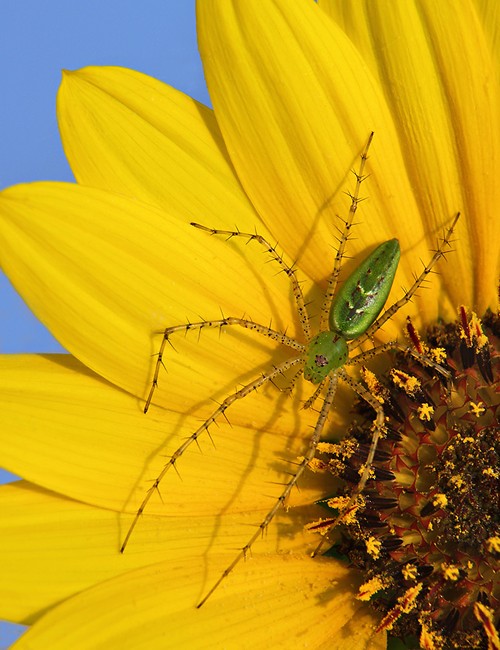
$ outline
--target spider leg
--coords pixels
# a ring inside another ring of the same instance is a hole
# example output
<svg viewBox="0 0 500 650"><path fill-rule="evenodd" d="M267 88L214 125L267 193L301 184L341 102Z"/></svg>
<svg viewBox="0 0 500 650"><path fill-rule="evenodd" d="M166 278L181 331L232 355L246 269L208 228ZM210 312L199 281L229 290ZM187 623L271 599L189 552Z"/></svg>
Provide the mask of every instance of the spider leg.
<svg viewBox="0 0 500 650"><path fill-rule="evenodd" d="M311 326L301 285L297 277L296 270L293 265L291 266L286 263L282 255L277 251L276 246L271 244L262 236L256 233L248 233L237 231L223 230L210 228L191 221L191 225L212 235L224 235L228 240L237 237L247 238L247 242L255 241L265 248L266 252L270 255L272 261L275 261L280 266L282 271L287 275L290 280L301 326L306 340L309 341L311 337Z"/></svg>
<svg viewBox="0 0 500 650"><path fill-rule="evenodd" d="M148 490L135 515L122 544L119 552L123 553L136 526L140 517L144 511L153 493L158 489L161 482L168 471L175 466L178 460L191 445L198 440L201 434L208 431L209 427L221 416L223 416L229 407L238 400L242 399L265 384L295 365L303 363L303 358L300 356L288 360L276 366L270 371L251 381L235 392L224 399L218 407L174 452L154 481L152 485Z"/></svg>
<svg viewBox="0 0 500 650"><path fill-rule="evenodd" d="M280 332L259 324L247 319L231 317L221 318L223 319L202 321L166 328L163 333L163 337L158 354L150 390L145 404L144 411L146 413L150 406L155 391L158 385L158 379L163 360L166 344L170 342L170 338L173 333L180 332L186 333L193 330L201 330L205 328L221 328L229 326L237 325L250 330L267 337L279 343L302 352L305 350L304 345Z"/></svg>
<svg viewBox="0 0 500 650"><path fill-rule="evenodd" d="M311 461L315 457L316 449L335 396L338 381L336 372L332 374L329 379L327 391L305 456L300 461L298 467L295 473L285 486L284 490L266 516L259 525L256 531L225 570L203 598L197 605L198 608L204 604L236 566L248 553L258 538L262 535L273 519L278 511L285 503L290 493L304 472L306 468Z"/></svg>
<svg viewBox="0 0 500 650"><path fill-rule="evenodd" d="M352 378L342 369L338 369L337 372L340 378L345 382L363 399L372 406L376 413L372 428L373 432L372 439L365 464L363 466L358 484L349 499L346 505L328 528L328 533L332 530L339 524L355 505L369 478L374 457L380 437L385 433L385 414L382 405L363 385ZM312 554L312 557L316 556L324 544L327 539L323 538Z"/></svg>
<svg viewBox="0 0 500 650"><path fill-rule="evenodd" d="M353 193L347 195L352 199L347 218L343 220L344 226L341 230L339 227L340 236L338 240L339 245L337 249L332 272L329 278L321 309L320 328L321 331L329 329L328 324L331 305L335 295L342 264L345 253L345 247L350 235L350 230L353 224L354 216L357 210L358 203L362 200L359 195L362 182L365 180L364 169L368 156L368 151L374 136L372 131L360 157L360 164L358 172L353 172L355 176L356 180L355 188Z"/></svg>

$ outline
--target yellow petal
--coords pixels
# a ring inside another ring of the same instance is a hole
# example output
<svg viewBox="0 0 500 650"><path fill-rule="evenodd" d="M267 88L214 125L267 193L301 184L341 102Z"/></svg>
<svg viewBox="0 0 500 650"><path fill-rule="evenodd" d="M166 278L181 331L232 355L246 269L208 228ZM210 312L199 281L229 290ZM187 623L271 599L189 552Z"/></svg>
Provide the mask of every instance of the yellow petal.
<svg viewBox="0 0 500 650"><path fill-rule="evenodd" d="M337 214L346 217L349 200L343 193L352 187L348 170L358 166L358 157L371 129L376 133L368 171L370 177L363 189L371 199L362 204L356 220L362 224L355 229L355 242L350 242L349 255L355 254L376 242L396 235L400 237L404 256L411 250L399 284L408 286L420 258L428 257L429 242L435 246L435 232L427 239L406 174L394 125L380 87L352 44L313 2L221 3L202 0L198 3L199 41L208 84L217 119L236 169L247 192L267 225L303 270L321 284L331 269L332 247L336 240ZM425 306L429 315L437 312L437 299L428 295ZM458 208L454 206L440 219L443 226Z"/></svg>
<svg viewBox="0 0 500 650"><path fill-rule="evenodd" d="M53 648L93 649L186 648L326 648L341 650L347 642L359 649L385 647L373 635L374 618L367 615L366 609L353 599L353 589L349 586L348 572L330 561L313 562L309 559L292 555L286 556L256 557L248 560L238 579L228 580L200 610L193 607L200 595L200 577L207 565L203 558L191 557L186 564L166 561L108 581L91 590L85 591L51 611L18 642L18 649ZM215 568L216 573L223 568L223 557Z"/></svg>
<svg viewBox="0 0 500 650"><path fill-rule="evenodd" d="M485 32L489 40L492 53L496 60L496 67L497 73L500 69L500 43L499 39L500 35L500 8L496 0L476 0L476 4L480 18L484 27Z"/></svg>
<svg viewBox="0 0 500 650"><path fill-rule="evenodd" d="M184 94L148 76L132 70L114 67L90 67L65 73L58 96L58 119L65 152L78 182L134 197L164 208L171 214L198 221L214 227L233 227L236 222L241 230L254 229L257 218L235 175L212 111Z"/></svg>
<svg viewBox="0 0 500 650"><path fill-rule="evenodd" d="M396 3L389 13L383 2L349 3L333 0L322 0L321 7L335 19L357 46L381 84L397 127L406 166L426 232L433 233L453 211L461 211L462 215L454 245L456 252L439 270L455 306L465 301L483 313L486 307L495 307L499 264L498 247L491 244L500 240L500 220L492 216L492 206L500 202L500 187L493 179L500 175L500 101L498 81L498 47L495 42L493 11L487 3L479 3L488 15L481 21L474 2L450 3L414 2Z"/></svg>
<svg viewBox="0 0 500 650"><path fill-rule="evenodd" d="M69 355L25 356L0 356L0 378L3 424L0 435L0 453L4 467L30 481L69 497L118 512L135 513L151 484L176 448L202 424L193 407L195 401L179 396L170 409L153 408L144 416L138 400L97 377ZM291 423L300 421L300 416L275 416L276 402L270 394L256 394L240 402L229 415L232 426L223 419L211 430L213 444L205 433L178 461L175 470L169 471L146 508L145 515L161 515L166 519L156 522L157 527L168 526L171 517L214 517L224 512L229 515L253 513L254 523L259 523L278 497L291 466L305 450L309 429L307 422L296 432ZM319 498L323 487L319 478L308 476L301 483L301 491L294 493L291 505L309 503ZM132 519L131 514L118 517L113 548L124 535ZM244 545L249 535L248 527L234 531L239 538L235 547ZM290 409L298 409L297 403L288 398ZM136 529L142 536L144 516Z"/></svg>
<svg viewBox="0 0 500 650"><path fill-rule="evenodd" d="M291 299L289 282L285 274L276 274L277 264L269 264L264 249L255 242L247 246L240 240L226 243L186 224L153 206L103 191L74 185L42 183L12 187L0 194L0 258L2 267L30 307L65 347L91 369L117 385L142 398L147 392L161 338L160 333L168 326L208 319L221 318L221 311L227 316L246 317L278 329L287 329L292 337L298 329L296 310ZM244 383L279 359L283 349L274 356L275 345L263 336L256 336L235 326L228 334L215 329L204 331L199 346L198 335L178 335L179 352L168 350L167 367L175 381L169 382L164 372L161 384L169 386L170 396L160 389L156 396L160 402L171 404L176 398L181 410L186 409L185 396L193 394L199 400L224 396L233 391L238 382Z"/></svg>
<svg viewBox="0 0 500 650"><path fill-rule="evenodd" d="M236 548L242 544L242 535L249 536L249 516L233 515L223 512L216 516L191 512L192 504L184 504L184 514L171 514L159 523L157 518L145 516L125 554L119 552L125 520L112 510L89 506L22 481L2 486L0 490L0 555L6 559L0 577L0 618L31 625L46 611L83 590L120 575L168 559L179 566L191 566L194 558L205 557L205 567L193 566L191 581L199 590L206 589L208 580L215 580L220 563L227 565L235 558ZM290 519L282 516L279 526L270 527L267 535L254 547L252 555L259 558L262 554L297 553L307 560L307 545L299 528L304 519L295 519L296 535L292 530ZM237 581L240 570L245 574L245 563L241 562L232 575Z"/></svg>

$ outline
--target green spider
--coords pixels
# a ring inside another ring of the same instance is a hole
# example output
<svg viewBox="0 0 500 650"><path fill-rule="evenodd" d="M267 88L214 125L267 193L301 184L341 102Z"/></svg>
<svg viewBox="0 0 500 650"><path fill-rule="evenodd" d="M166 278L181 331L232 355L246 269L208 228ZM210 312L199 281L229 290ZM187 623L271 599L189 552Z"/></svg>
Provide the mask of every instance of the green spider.
<svg viewBox="0 0 500 650"><path fill-rule="evenodd" d="M225 317L215 320L206 320L165 328L157 357L151 387L143 410L147 413L156 389L167 343L173 334L206 328L243 327L296 351L296 355L273 367L224 399L214 411L173 453L147 492L130 526L120 549L123 553L142 513L167 472L193 443L235 403L292 368L298 367L296 377L303 372L304 378L317 387L303 407L310 408L321 395L323 401L305 453L298 463L294 474L286 484L281 494L254 533L196 607L201 607L248 552L273 519L313 459L329 413L333 405L339 379L346 383L373 408L376 414L373 425L373 435L369 452L356 489L351 496L346 511L353 504L366 485L379 439L384 432L385 416L382 405L361 383L350 376L343 367L357 365L390 350L397 350L408 353L449 380L450 373L431 359L396 341L384 343L350 356L351 352L367 341L373 341L373 335L400 309L410 301L440 258L444 256L457 220L457 215L436 252L404 296L379 316L390 292L400 258L400 247L397 239L391 239L379 245L352 273L337 290L341 264L359 201L360 186L364 179L364 169L373 136L372 132L361 155L354 193L350 194L351 204L340 238L332 272L329 278L321 309L319 333L313 335L303 292L294 268L286 263L273 245L260 235L235 231L214 229L195 223L191 225L212 235L220 235L230 239L236 237L259 243L290 279L298 316L306 344L302 343L282 333L248 319L233 317ZM343 517L341 513L333 526Z"/></svg>

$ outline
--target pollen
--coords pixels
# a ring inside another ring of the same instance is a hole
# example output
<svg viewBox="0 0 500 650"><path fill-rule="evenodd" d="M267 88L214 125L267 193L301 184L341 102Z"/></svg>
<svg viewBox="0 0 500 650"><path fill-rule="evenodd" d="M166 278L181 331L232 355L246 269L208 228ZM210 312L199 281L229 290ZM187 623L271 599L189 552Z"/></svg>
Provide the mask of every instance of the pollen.
<svg viewBox="0 0 500 650"><path fill-rule="evenodd" d="M465 480L459 475L455 475L450 477L450 484L458 491L465 491L466 489L467 484Z"/></svg>
<svg viewBox="0 0 500 650"><path fill-rule="evenodd" d="M450 581L457 581L460 576L460 571L459 567L444 563L441 565L441 569L444 579Z"/></svg>
<svg viewBox="0 0 500 650"><path fill-rule="evenodd" d="M500 536L495 536L486 540L487 547L490 552L500 553Z"/></svg>
<svg viewBox="0 0 500 650"><path fill-rule="evenodd" d="M359 587L358 593L356 598L361 601L369 601L374 595L380 591L385 589L390 586L390 582L386 580L382 580L379 576L376 576Z"/></svg>
<svg viewBox="0 0 500 650"><path fill-rule="evenodd" d="M357 511L364 506L364 501L360 496L354 503L349 506L350 501L350 497L335 497L328 500L327 505L331 508L338 510L342 513L342 521L347 525L355 523L357 519L356 518Z"/></svg>
<svg viewBox="0 0 500 650"><path fill-rule="evenodd" d="M370 555L375 559L379 558L381 553L382 543L381 541L372 536L366 540L366 549L369 555Z"/></svg>
<svg viewBox="0 0 500 650"><path fill-rule="evenodd" d="M415 586L408 589L398 600L394 607L382 621L377 628L377 632L384 630L388 631L392 630L396 621L405 613L411 612L416 606L416 601L418 596L422 589L423 585L420 583Z"/></svg>
<svg viewBox="0 0 500 650"><path fill-rule="evenodd" d="M382 404L384 404L384 394L385 390L380 383L374 373L365 367L361 368L361 374L370 393Z"/></svg>
<svg viewBox="0 0 500 650"><path fill-rule="evenodd" d="M470 412L474 415L479 418L485 411L486 410L482 402L470 402L469 406Z"/></svg>
<svg viewBox="0 0 500 650"><path fill-rule="evenodd" d="M327 466L323 461L316 457L314 458L308 462L308 469L314 473L323 472L327 470ZM302 457L298 457L297 461L302 463Z"/></svg>
<svg viewBox="0 0 500 650"><path fill-rule="evenodd" d="M485 347L488 343L488 337L484 333L482 326L481 321L477 316L475 312L471 312L470 327L476 340L476 344L479 349Z"/></svg>
<svg viewBox="0 0 500 650"><path fill-rule="evenodd" d="M332 443L324 442L319 442L317 446L317 449L318 453L331 454L335 454L338 447L338 445Z"/></svg>
<svg viewBox="0 0 500 650"><path fill-rule="evenodd" d="M442 347L438 347L434 348L429 349L429 355L436 363L441 364L445 363L447 356L446 349Z"/></svg>
<svg viewBox="0 0 500 650"><path fill-rule="evenodd" d="M421 385L419 380L415 377L410 375L409 374L397 369L393 369L391 372L391 378L395 386L404 390L407 394L411 396L419 390Z"/></svg>
<svg viewBox="0 0 500 650"><path fill-rule="evenodd" d="M408 581L412 581L416 579L418 575L418 571L416 565L412 564L406 564L402 569L402 574L404 579Z"/></svg>
<svg viewBox="0 0 500 650"><path fill-rule="evenodd" d="M443 646L443 636L437 633L429 628L426 622L422 622L422 629L420 637L420 646L426 650L440 650Z"/></svg>
<svg viewBox="0 0 500 650"><path fill-rule="evenodd" d="M435 495L432 502L433 504L436 508L445 508L448 504L448 499L445 494L440 493Z"/></svg>
<svg viewBox="0 0 500 650"><path fill-rule="evenodd" d="M323 535L327 534L333 520L330 518L322 518L317 520L306 525L304 529L306 532L315 533L319 533Z"/></svg>
<svg viewBox="0 0 500 650"><path fill-rule="evenodd" d="M434 415L434 407L426 403L423 403L417 410L420 419L423 420L429 421L431 420L433 415Z"/></svg>
<svg viewBox="0 0 500 650"><path fill-rule="evenodd" d="M494 617L492 609L480 603L476 603L474 607L474 613L478 621L479 621L483 624L488 640L488 648L492 650L500 650L500 640L498 631L495 627Z"/></svg>

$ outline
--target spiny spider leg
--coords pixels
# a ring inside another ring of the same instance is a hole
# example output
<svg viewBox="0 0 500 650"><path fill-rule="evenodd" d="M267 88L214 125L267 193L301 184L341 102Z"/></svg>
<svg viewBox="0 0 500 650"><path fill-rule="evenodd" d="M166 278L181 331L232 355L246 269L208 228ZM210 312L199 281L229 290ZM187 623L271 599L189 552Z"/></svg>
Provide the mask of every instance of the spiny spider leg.
<svg viewBox="0 0 500 650"><path fill-rule="evenodd" d="M312 407L319 396L323 390L327 380L325 380L318 384L318 385L314 392L311 395L304 403L303 405L303 409L306 410Z"/></svg>
<svg viewBox="0 0 500 650"><path fill-rule="evenodd" d="M248 319L229 317L220 319L204 321L169 327L164 330L163 337L158 354L150 390L144 408L144 413L148 411L155 391L158 385L158 379L163 360L166 345L173 333L198 329L222 327L236 325L252 330L277 342L303 353L305 349L304 345L292 338L282 333ZM234 394L227 398L202 426L197 429L173 454L146 494L128 530L120 550L123 553L142 513L154 492L167 472L190 445L197 440L200 434L237 399L240 399L256 388L298 363L303 357L292 359L264 375L266 380L259 379L245 386ZM310 338L310 324L302 290L294 269L286 263L273 246L264 238L257 234L243 233L238 231L216 230L193 222L192 225L213 235L224 235L229 238L236 237L244 237L251 241L256 241L266 248L273 261L277 262L292 283L292 289L302 329L306 338ZM291 381L296 381L298 374Z"/></svg>
<svg viewBox="0 0 500 650"><path fill-rule="evenodd" d="M283 373L292 367L303 362L303 357L299 356L285 361L244 386L223 400L216 410L202 423L198 429L185 440L184 443L177 448L156 478L146 494L129 528L120 550L123 553L139 519L148 503L153 493L158 489L161 482L169 469L173 467L189 446L198 440L199 436L204 432L208 432L208 428L236 401L245 397L275 377Z"/></svg>
<svg viewBox="0 0 500 650"><path fill-rule="evenodd" d="M404 296L385 311L371 326L363 335L349 344L349 349L352 349L368 340L389 320L403 307L410 301L417 290L422 285L437 262L446 255L446 248L451 246L451 237L461 213L457 213L452 223L430 261L424 268L409 290L405 292Z"/></svg>
<svg viewBox="0 0 500 650"><path fill-rule="evenodd" d="M309 341L311 337L311 331L309 317L306 307L303 293L294 268L286 263L281 255L277 252L276 247L272 245L263 237L256 233L248 233L237 231L223 230L210 228L191 221L191 225L212 235L224 235L228 240L237 237L247 238L248 242L256 241L264 247L271 258L279 264L282 270L288 277L292 284L292 289L297 309L300 322L306 341Z"/></svg>
<svg viewBox="0 0 500 650"><path fill-rule="evenodd" d="M384 430L385 416L382 404L361 385L351 378L341 367L337 371L340 377L359 395L375 409L376 415L373 425L373 435L366 462L360 479L347 504L328 528L328 532L334 529L350 511L356 500L363 490L369 477L378 442ZM373 323L364 334L350 341L347 345L349 352L359 347L361 343L371 338L376 331L400 309L409 302L417 290L423 283L430 272L439 259L444 256L446 247L450 245L453 231L459 217L459 212L455 217L443 240L430 261L424 268L408 292L399 300L390 307L377 319ZM391 349L396 349L410 354L424 365L432 368L441 374L445 379L449 380L451 376L450 372L431 359L408 346L395 341L391 341L368 350L346 360L345 366L358 364ZM314 551L312 557L317 554L325 542L324 538Z"/></svg>
<svg viewBox="0 0 500 650"><path fill-rule="evenodd" d="M304 346L293 338L289 337L282 333L247 319L228 317L223 319L195 322L166 328L163 333L163 337L158 354L151 386L144 408L144 414L148 411L155 391L158 385L158 377L162 366L165 347L171 336L174 332L187 332L193 330L200 330L204 328L221 328L227 326L238 325L244 328L249 329L289 347L302 351L304 350Z"/></svg>
<svg viewBox="0 0 500 650"><path fill-rule="evenodd" d="M224 234L229 237L238 236L246 237L250 240L256 239L268 248L268 252L280 263L287 274L291 276L300 319L307 321L307 330L303 327L308 344L307 351L314 350L315 341L324 334L329 341L340 337L328 328L329 313L335 292L346 243L359 200L360 187L364 178L363 173L369 147L373 138L372 132L361 156L360 170L356 175L356 185L354 193L350 194L351 206L339 240L339 247L322 306L320 334L316 336L310 341L309 317L303 299L301 289L294 272L265 240L256 235L245 233L207 229L212 234ZM301 460L295 473L286 485L281 495L259 526L257 530L197 606L201 607L235 567L246 555L254 543L268 526L299 480L309 463L314 459L316 451L329 411L332 406L338 382L338 375L334 367L332 372L327 372L318 382L309 374L304 378L318 385L313 394L305 403L305 408L309 408L327 385L326 392L306 454ZM306 369L311 370L312 359L306 354L303 358ZM331 354L341 363L342 353L330 349ZM345 351L347 355L347 345L344 341ZM319 354L314 357L318 359L323 357Z"/></svg>
<svg viewBox="0 0 500 650"><path fill-rule="evenodd" d="M259 525L256 531L234 559L223 572L215 583L201 601L197 604L197 608L201 607L215 591L222 582L248 553L255 542L264 532L278 511L285 503L290 493L304 472L309 463L313 460L323 429L333 402L337 386L337 377L335 374L328 379L328 387L323 404L305 455L300 461L298 468L286 485L282 493L264 519Z"/></svg>
<svg viewBox="0 0 500 650"><path fill-rule="evenodd" d="M335 257L333 270L329 278L321 309L320 324L320 330L328 329L328 324L331 305L334 298L337 286L343 258L345 253L345 247L350 235L350 230L353 224L354 216L357 210L358 203L362 200L359 196L361 185L367 176L363 175L366 162L368 158L368 152L374 136L374 132L371 132L364 149L360 157L361 161L358 172L353 171L356 179L356 183L354 193L347 193L351 200L348 216L343 222L344 226L340 232L339 245Z"/></svg>
<svg viewBox="0 0 500 650"><path fill-rule="evenodd" d="M383 353L390 350L399 350L405 354L409 354L423 365L433 369L440 374L443 378L447 380L451 379L451 373L434 360L424 354L419 353L410 346L396 341L390 341L360 353L352 357L346 362L345 366L357 365Z"/></svg>

